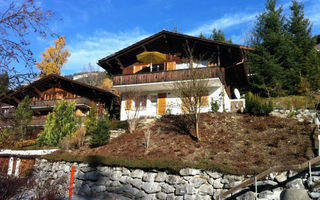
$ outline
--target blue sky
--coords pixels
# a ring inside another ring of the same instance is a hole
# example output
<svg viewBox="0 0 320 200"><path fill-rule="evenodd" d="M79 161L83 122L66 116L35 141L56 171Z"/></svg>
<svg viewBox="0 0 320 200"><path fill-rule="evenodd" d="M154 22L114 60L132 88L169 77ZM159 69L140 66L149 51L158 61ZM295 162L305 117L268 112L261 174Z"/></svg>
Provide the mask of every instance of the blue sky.
<svg viewBox="0 0 320 200"><path fill-rule="evenodd" d="M62 20L54 20L50 22L50 28L55 32L66 37L67 43L67 47L71 53L68 63L63 67L62 72L64 75L82 71L90 63L95 66L98 60L112 53L164 29L171 30L176 25L179 32L191 35L198 36L201 32L206 35L210 35L213 28L221 29L224 31L227 38L232 38L233 42L239 44L245 44L253 27L257 15L263 11L265 0L200 0L196 1L192 0L143 0L139 1L121 0L35 0L35 2L46 10L50 10L54 12L56 17ZM309 18L313 25L313 35L320 34L320 0L302 0L305 6L305 15ZM49 38L45 39L38 37L32 37L32 48L38 61L41 61L41 53L50 45L52 45L55 38ZM283 5L285 13L289 13L290 0L279 0L277 5Z"/></svg>

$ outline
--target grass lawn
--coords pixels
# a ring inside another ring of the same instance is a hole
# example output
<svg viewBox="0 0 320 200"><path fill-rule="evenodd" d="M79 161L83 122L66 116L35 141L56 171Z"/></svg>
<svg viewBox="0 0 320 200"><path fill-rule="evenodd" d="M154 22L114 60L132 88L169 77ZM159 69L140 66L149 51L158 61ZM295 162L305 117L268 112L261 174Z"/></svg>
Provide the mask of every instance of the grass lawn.
<svg viewBox="0 0 320 200"><path fill-rule="evenodd" d="M294 119L288 119L271 116L263 117L255 117L244 114L228 113L209 113L201 115L200 131L201 141L199 142L193 140L185 125L188 124L185 116L165 116L151 124L144 125L140 125L133 134L126 133L117 138L113 139L106 145L96 148L90 149L87 145L71 152L60 151L44 157L53 160L81 161L98 164L105 164L113 166L124 166L134 168L154 169L176 171L185 167L194 167L208 170L210 169L233 174L254 174L276 165L289 165L302 163L315 156L312 147L312 128L310 124L305 123L301 123ZM151 130L150 144L148 150L146 147L146 140L145 133L147 129Z"/></svg>

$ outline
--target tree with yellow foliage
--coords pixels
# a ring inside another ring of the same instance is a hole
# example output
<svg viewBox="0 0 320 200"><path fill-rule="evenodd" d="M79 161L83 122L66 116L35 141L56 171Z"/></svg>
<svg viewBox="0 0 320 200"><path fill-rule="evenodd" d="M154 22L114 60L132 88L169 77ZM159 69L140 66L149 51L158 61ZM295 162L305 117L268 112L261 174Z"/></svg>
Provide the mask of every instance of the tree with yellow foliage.
<svg viewBox="0 0 320 200"><path fill-rule="evenodd" d="M63 49L65 48L66 40L64 36L62 36L58 38L58 39L54 41L55 45L55 47L51 46L45 50L42 54L43 58L40 62L36 63L36 65L40 70L40 77L44 77L45 76L53 73L56 74L60 74L61 69L63 65L67 62L68 57L72 55L68 52L68 49Z"/></svg>

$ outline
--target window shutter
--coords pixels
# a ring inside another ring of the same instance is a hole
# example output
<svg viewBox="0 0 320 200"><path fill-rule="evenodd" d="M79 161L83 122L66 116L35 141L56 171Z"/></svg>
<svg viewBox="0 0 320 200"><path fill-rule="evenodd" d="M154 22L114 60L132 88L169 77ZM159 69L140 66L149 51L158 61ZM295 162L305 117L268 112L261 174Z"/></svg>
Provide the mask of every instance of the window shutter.
<svg viewBox="0 0 320 200"><path fill-rule="evenodd" d="M181 112L184 113L188 113L189 111L187 105L185 104L186 100L186 99L185 97L182 101L181 99Z"/></svg>
<svg viewBox="0 0 320 200"><path fill-rule="evenodd" d="M208 106L209 105L208 96L207 94L206 96L202 96L201 98L201 102L202 106Z"/></svg>
<svg viewBox="0 0 320 200"><path fill-rule="evenodd" d="M132 99L126 99L125 102L125 110L132 110Z"/></svg>
<svg viewBox="0 0 320 200"><path fill-rule="evenodd" d="M176 62L167 62L167 71L174 70L176 69Z"/></svg>

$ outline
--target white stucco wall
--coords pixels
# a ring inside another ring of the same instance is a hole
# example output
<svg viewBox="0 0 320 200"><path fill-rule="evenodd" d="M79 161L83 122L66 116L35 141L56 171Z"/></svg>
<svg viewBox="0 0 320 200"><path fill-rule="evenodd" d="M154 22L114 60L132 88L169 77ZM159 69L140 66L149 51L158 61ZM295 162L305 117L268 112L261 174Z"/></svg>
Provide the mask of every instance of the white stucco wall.
<svg viewBox="0 0 320 200"><path fill-rule="evenodd" d="M167 114L182 114L181 109L181 101L179 97L174 96L170 90L165 91L151 92L144 92L139 95L146 95L147 97L146 103L146 107L142 108L137 112L136 117L157 117L157 99L158 93L167 93L166 104L166 110ZM201 108L201 112L211 112L211 101L218 101L220 106L218 111L223 113L223 99L224 101L224 108L226 112L230 111L231 107L230 100L225 90L224 93L224 99L222 91L222 86L218 87L214 87L209 89L208 102L209 100L208 106ZM135 105L134 101L132 102L133 106L133 110L125 110L125 99L126 98L122 97L121 106L120 119L121 121L129 119L127 117L133 118L135 114ZM151 103L152 95L155 101Z"/></svg>

